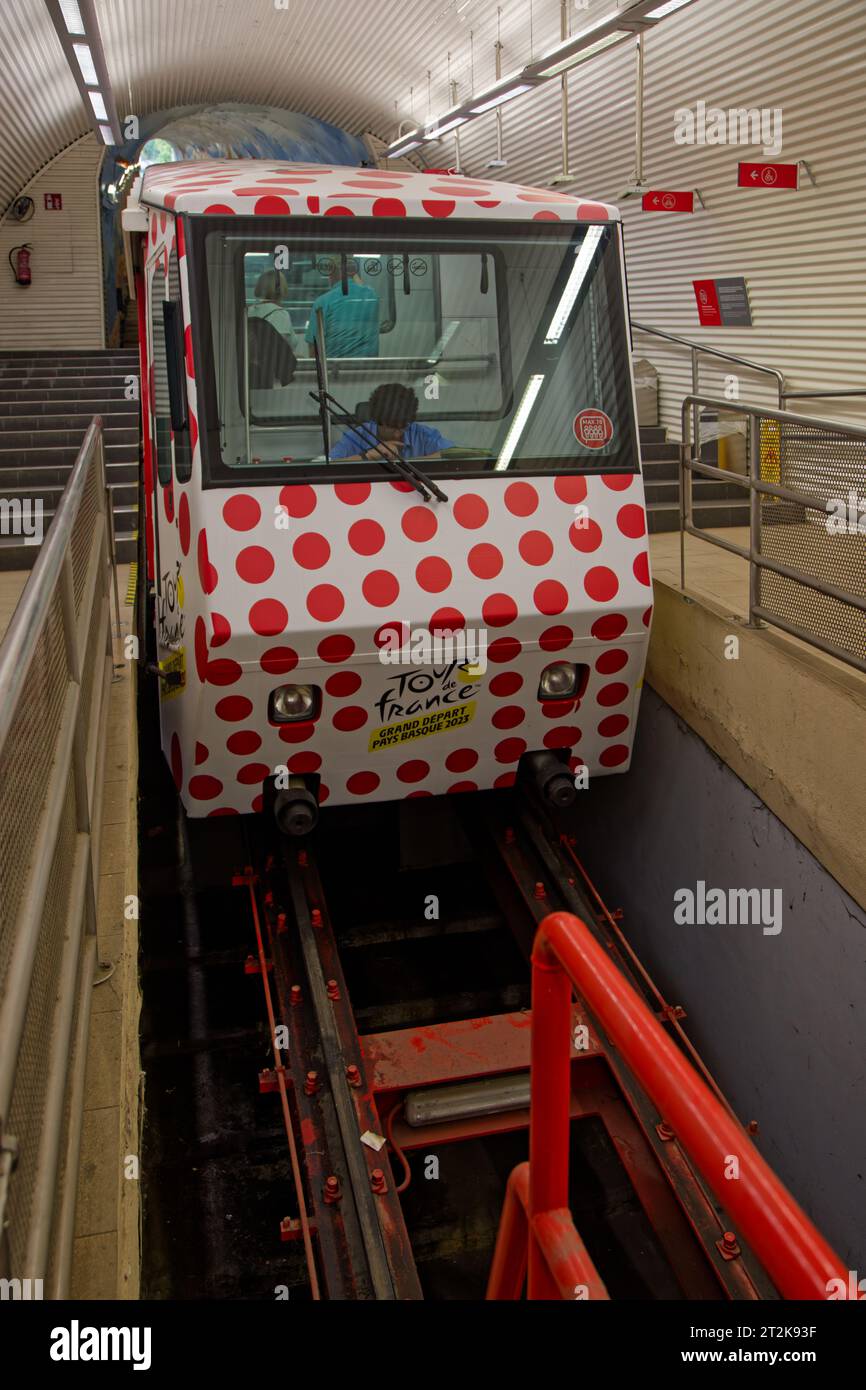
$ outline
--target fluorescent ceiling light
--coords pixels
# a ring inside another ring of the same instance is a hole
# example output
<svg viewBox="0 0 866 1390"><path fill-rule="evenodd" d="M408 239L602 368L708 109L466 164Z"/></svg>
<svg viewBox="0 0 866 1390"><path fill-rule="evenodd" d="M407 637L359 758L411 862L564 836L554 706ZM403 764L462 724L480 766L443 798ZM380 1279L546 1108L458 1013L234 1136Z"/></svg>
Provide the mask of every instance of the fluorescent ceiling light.
<svg viewBox="0 0 866 1390"><path fill-rule="evenodd" d="M100 124L98 128L101 137L105 145L110 146L115 144L114 133L109 125Z"/></svg>
<svg viewBox="0 0 866 1390"><path fill-rule="evenodd" d="M74 35L84 35L86 31L77 0L59 0L60 9L68 32Z"/></svg>
<svg viewBox="0 0 866 1390"><path fill-rule="evenodd" d="M100 91L88 91L88 95L94 114L99 121L108 121L108 114L103 96Z"/></svg>
<svg viewBox="0 0 866 1390"><path fill-rule="evenodd" d="M530 83L520 83L480 103L471 105L472 114L481 114L498 106L530 90L534 84Z"/></svg>
<svg viewBox="0 0 866 1390"><path fill-rule="evenodd" d="M439 138L467 122L468 118L466 115L459 115L450 118L446 117L441 122L433 121L425 126L424 133L426 140L433 140Z"/></svg>
<svg viewBox="0 0 866 1390"><path fill-rule="evenodd" d="M691 3L691 0L667 0L667 2L660 5L645 15L644 18L651 20L658 20L675 11L687 4Z"/></svg>
<svg viewBox="0 0 866 1390"><path fill-rule="evenodd" d="M85 43L74 43L73 49L85 83L89 86L98 86L98 77L94 65L92 53L89 45Z"/></svg>
<svg viewBox="0 0 866 1390"><path fill-rule="evenodd" d="M387 150L386 157L391 158L399 157L408 153L420 147L423 142L419 139L414 139L406 143L400 144Z"/></svg>
<svg viewBox="0 0 866 1390"><path fill-rule="evenodd" d="M553 77L590 58L614 44L618 43L633 36L630 31L619 30L607 35L602 39L538 70L538 75L543 78Z"/></svg>
<svg viewBox="0 0 866 1390"><path fill-rule="evenodd" d="M532 375L529 379L519 406L503 444L502 449L494 466L494 471L506 471L524 430L538 394L546 376L542 373Z"/></svg>
<svg viewBox="0 0 866 1390"><path fill-rule="evenodd" d="M590 227L581 246L576 254L575 262L556 310L552 318L544 340L545 345L558 343L571 313L579 291L588 271L593 256L604 230L599 227Z"/></svg>

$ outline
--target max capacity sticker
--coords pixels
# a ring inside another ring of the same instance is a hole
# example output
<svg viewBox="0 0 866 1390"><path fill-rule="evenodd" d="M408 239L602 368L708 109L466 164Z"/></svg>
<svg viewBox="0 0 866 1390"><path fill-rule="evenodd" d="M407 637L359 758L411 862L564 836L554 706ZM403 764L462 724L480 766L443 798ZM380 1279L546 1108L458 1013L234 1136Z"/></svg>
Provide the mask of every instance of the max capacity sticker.
<svg viewBox="0 0 866 1390"><path fill-rule="evenodd" d="M599 449L609 443L613 436L613 425L609 416L599 409L589 408L581 411L574 417L573 426L574 435L578 442L585 447L592 449Z"/></svg>
<svg viewBox="0 0 866 1390"><path fill-rule="evenodd" d="M470 701L462 705L449 709L444 709L421 716L378 728L371 733L368 748L369 753L442 732L465 726L475 717L476 701Z"/></svg>

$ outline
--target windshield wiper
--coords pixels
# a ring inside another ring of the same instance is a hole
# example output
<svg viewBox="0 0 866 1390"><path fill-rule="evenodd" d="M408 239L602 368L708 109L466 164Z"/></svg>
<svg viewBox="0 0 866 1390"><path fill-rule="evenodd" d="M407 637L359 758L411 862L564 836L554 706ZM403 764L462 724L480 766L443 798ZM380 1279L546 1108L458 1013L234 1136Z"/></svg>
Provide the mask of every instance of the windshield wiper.
<svg viewBox="0 0 866 1390"><path fill-rule="evenodd" d="M320 410L320 417L326 462L330 463L330 421L327 409L324 402L324 397L327 393L326 388L325 372L320 355L318 335L313 342L315 367L319 392ZM319 311L319 326L320 330L322 325L321 311Z"/></svg>
<svg viewBox="0 0 866 1390"><path fill-rule="evenodd" d="M319 403L322 411L327 413L336 424L353 429L369 450L373 450L383 462L404 478L421 494L425 501L429 501L431 492L438 500L447 502L448 498L436 483L419 470L409 461L396 456L386 449L369 429L349 413L334 396L320 387L320 393L310 392L311 397Z"/></svg>

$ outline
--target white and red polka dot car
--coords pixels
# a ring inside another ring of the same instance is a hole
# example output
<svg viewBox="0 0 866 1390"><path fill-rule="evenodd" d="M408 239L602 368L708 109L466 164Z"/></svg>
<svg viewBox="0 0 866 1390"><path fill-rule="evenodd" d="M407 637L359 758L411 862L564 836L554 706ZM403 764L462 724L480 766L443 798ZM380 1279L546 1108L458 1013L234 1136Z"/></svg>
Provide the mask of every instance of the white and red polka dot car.
<svg viewBox="0 0 866 1390"><path fill-rule="evenodd" d="M454 176L250 161L210 161L148 168L123 217L147 323L143 363L148 561L155 589L163 748L190 816L257 812L274 787L282 828L299 833L314 823L316 806L508 787L528 762L553 801L567 802L575 779L628 769L652 611L646 516L638 452L619 222L615 208L558 193Z"/></svg>

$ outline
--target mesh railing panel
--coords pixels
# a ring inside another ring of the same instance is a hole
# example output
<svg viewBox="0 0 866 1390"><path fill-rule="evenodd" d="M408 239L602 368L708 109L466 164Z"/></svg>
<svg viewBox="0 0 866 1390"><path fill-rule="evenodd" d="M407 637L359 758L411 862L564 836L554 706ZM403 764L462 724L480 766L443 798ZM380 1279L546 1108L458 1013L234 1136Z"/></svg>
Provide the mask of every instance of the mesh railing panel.
<svg viewBox="0 0 866 1390"><path fill-rule="evenodd" d="M98 489L100 485L100 470L92 465L88 470L88 476L84 489L70 543L76 617L80 614L84 591L97 524L98 512Z"/></svg>
<svg viewBox="0 0 866 1390"><path fill-rule="evenodd" d="M856 499L866 493L866 441L855 439L844 431L762 419L761 424L762 479L808 494L832 505L812 508L783 499L762 497L760 550L766 557L860 597L866 597L866 534L859 531ZM866 660L866 613L806 585L764 569L761 574L761 604L774 614L862 660Z"/></svg>

